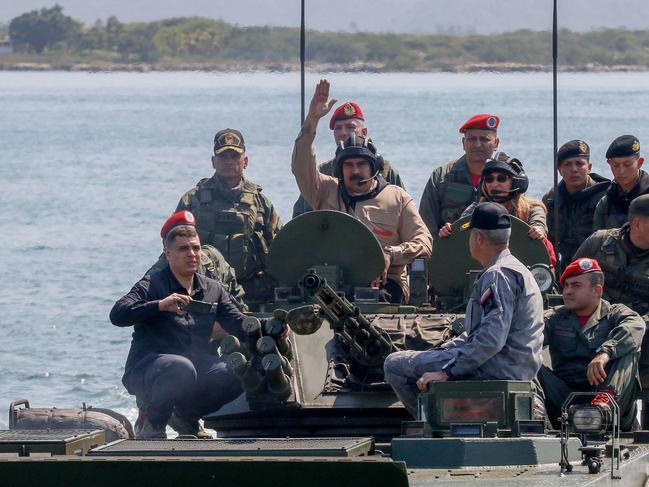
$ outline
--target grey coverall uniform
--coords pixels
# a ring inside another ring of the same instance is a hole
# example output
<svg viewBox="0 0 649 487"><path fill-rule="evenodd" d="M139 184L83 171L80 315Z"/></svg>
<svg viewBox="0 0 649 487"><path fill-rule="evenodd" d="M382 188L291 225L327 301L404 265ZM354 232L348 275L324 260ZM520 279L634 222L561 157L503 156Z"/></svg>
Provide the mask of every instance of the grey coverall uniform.
<svg viewBox="0 0 649 487"><path fill-rule="evenodd" d="M497 255L476 280L467 307L464 333L437 349L422 352L408 351L391 353L386 359L384 366L385 379L393 388L410 413L416 417L417 393L416 380L425 373L443 370L448 374L450 380L533 380L542 363L543 327L543 304L539 287L528 269L506 249Z"/></svg>

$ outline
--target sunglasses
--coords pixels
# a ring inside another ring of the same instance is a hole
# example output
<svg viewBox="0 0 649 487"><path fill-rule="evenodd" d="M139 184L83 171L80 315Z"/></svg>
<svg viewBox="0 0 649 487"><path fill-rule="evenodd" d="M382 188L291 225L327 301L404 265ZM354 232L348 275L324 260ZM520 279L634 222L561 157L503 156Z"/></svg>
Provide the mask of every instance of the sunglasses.
<svg viewBox="0 0 649 487"><path fill-rule="evenodd" d="M491 174L484 177L484 181L487 183L492 183L496 181L500 183L504 183L510 179L510 175L501 174L495 175Z"/></svg>

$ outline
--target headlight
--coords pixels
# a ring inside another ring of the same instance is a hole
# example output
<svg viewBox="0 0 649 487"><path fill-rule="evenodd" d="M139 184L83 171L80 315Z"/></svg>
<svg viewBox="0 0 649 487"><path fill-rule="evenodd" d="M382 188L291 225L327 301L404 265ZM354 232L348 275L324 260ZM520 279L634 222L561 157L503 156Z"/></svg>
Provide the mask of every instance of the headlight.
<svg viewBox="0 0 649 487"><path fill-rule="evenodd" d="M538 285L542 293L545 293L551 289L554 282L553 275L551 269L547 266L543 264L539 264L532 266L530 270Z"/></svg>
<svg viewBox="0 0 649 487"><path fill-rule="evenodd" d="M601 433L606 431L610 423L610 416L605 409L597 406L589 405L572 405L569 410L569 421L572 426L573 431L579 433Z"/></svg>

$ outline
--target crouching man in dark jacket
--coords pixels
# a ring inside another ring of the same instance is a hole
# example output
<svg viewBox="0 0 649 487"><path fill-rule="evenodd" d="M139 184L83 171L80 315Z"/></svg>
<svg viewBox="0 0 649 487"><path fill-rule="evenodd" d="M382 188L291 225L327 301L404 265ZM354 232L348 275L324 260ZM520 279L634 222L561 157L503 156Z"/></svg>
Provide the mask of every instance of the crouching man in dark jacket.
<svg viewBox="0 0 649 487"><path fill-rule="evenodd" d="M239 380L228 370L222 358L211 353L210 337L228 334L241 336L241 323L245 317L233 302L220 283L196 272L200 263L201 247L192 212L180 211L171 216L164 225L161 232L168 264L161 270L146 276L134 285L130 292L117 301L110 313L110 321L117 326L134 326L134 331L122 381L129 393L136 395L140 413L135 426L136 438L166 438L165 429L167 424L182 434L200 434L199 418L203 415L215 411L238 396L242 391ZM210 303L211 309L182 309L194 300Z"/></svg>

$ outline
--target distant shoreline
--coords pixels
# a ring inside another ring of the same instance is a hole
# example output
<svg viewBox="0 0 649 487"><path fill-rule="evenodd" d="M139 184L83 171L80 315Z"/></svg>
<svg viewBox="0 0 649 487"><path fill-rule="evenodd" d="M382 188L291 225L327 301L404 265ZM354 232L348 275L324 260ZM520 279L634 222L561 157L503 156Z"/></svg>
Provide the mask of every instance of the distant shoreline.
<svg viewBox="0 0 649 487"><path fill-rule="evenodd" d="M97 62L93 63L50 62L18 62L4 63L0 60L0 71L59 71L82 72L160 72L183 71L224 72L292 72L299 71L299 65L290 63L254 64L219 63L134 63L130 64ZM551 65L508 63L485 63L467 64L450 67L429 68L425 69L419 66L415 66L411 69L398 69L388 68L379 63L350 63L346 64L312 64L307 66L307 72L364 72L377 73L400 72L425 73L446 72L450 73L493 72L549 72L553 69ZM649 72L649 67L638 65L615 65L609 66L592 64L570 66L564 65L559 67L560 72Z"/></svg>

